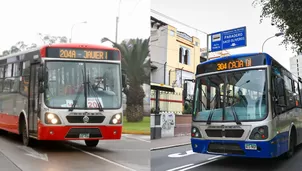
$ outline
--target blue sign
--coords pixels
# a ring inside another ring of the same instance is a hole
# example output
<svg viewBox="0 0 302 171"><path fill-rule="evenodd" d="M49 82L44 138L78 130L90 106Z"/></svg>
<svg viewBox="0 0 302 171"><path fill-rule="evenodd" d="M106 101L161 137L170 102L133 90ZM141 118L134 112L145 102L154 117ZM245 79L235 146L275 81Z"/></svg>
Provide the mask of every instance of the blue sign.
<svg viewBox="0 0 302 171"><path fill-rule="evenodd" d="M246 31L246 27L239 27L241 28L237 28L220 32L212 33L211 36L211 52L219 51L229 49L236 48L240 47L247 46Z"/></svg>

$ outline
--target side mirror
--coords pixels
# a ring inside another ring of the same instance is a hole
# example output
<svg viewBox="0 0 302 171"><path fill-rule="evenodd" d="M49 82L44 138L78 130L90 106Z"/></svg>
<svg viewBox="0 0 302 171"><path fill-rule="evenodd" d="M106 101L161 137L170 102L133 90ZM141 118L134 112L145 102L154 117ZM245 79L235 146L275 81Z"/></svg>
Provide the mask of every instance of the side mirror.
<svg viewBox="0 0 302 171"><path fill-rule="evenodd" d="M123 88L127 87L127 76L128 75L124 74L122 76L122 84Z"/></svg>
<svg viewBox="0 0 302 171"><path fill-rule="evenodd" d="M38 69L38 78L39 82L43 82L44 80L43 73L43 69L44 68L40 67Z"/></svg>

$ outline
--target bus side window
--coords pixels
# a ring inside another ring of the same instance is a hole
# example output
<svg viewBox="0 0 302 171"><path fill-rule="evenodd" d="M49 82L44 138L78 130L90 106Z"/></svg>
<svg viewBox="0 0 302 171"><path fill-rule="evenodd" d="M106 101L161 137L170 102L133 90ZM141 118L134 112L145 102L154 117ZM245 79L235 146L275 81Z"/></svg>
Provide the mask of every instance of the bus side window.
<svg viewBox="0 0 302 171"><path fill-rule="evenodd" d="M302 103L301 105L302 101L302 84L300 81L299 83L299 87L298 88L300 99L300 107L302 107Z"/></svg>
<svg viewBox="0 0 302 171"><path fill-rule="evenodd" d="M290 77L284 76L285 88L286 92L285 90L286 94L286 99L288 103L287 104L287 109L289 110L295 107L296 105L294 94L293 86L292 83L292 79L288 78Z"/></svg>
<svg viewBox="0 0 302 171"><path fill-rule="evenodd" d="M272 80L273 78L272 84L273 82L273 89L274 95L276 99L274 100L276 100L274 104L275 104L275 108L276 114L277 115L281 114L286 111L286 106L288 102L286 100L286 96L284 92L285 90L280 87L283 87L284 89L284 81L283 79L274 74L273 73ZM281 97L280 91L284 91L283 92ZM278 85L283 85L283 86L276 86Z"/></svg>
<svg viewBox="0 0 302 171"><path fill-rule="evenodd" d="M298 83L296 81L292 81L294 82L294 91L295 95L296 105L297 107L301 107L301 103L300 94Z"/></svg>

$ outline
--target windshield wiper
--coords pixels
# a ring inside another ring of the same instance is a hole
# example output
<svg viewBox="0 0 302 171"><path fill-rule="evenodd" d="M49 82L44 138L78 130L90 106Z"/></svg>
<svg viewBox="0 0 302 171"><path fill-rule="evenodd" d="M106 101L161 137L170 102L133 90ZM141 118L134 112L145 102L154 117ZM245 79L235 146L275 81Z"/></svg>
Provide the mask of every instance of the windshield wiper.
<svg viewBox="0 0 302 171"><path fill-rule="evenodd" d="M233 105L231 105L232 113L234 117L235 121L237 125L241 125L241 123L238 118L238 116Z"/></svg>
<svg viewBox="0 0 302 171"><path fill-rule="evenodd" d="M210 125L211 123L212 117L214 113L214 111L215 105L211 110L209 116L208 117L207 124ZM216 98L217 94L215 94L213 98L212 100L211 98L210 105L212 103L215 98Z"/></svg>
<svg viewBox="0 0 302 171"><path fill-rule="evenodd" d="M80 87L77 92L76 97L73 101L73 103L71 107L70 109L69 107L69 111L73 111L77 103L81 92L82 92ZM84 74L84 70L82 69L83 83L84 86L83 89L85 92L85 83L86 85Z"/></svg>
<svg viewBox="0 0 302 171"><path fill-rule="evenodd" d="M89 77L89 71L88 73L88 79L87 83L88 85L88 90L90 88L91 91L92 89L92 93L95 98L98 105L98 107L99 111L103 111L103 108L99 99L97 95L97 93L92 86L90 80L89 79L90 75Z"/></svg>

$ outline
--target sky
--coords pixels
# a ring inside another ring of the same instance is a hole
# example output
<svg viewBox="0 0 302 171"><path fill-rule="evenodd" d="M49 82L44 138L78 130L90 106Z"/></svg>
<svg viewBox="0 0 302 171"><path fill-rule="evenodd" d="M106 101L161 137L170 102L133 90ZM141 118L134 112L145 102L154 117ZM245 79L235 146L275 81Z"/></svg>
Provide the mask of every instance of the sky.
<svg viewBox="0 0 302 171"><path fill-rule="evenodd" d="M245 47L229 50L227 51L232 54L240 53L261 52L263 42L268 38L279 32L279 31L276 27L271 25L270 18L266 19L260 24L261 6L252 7L253 0L151 0L151 9L152 9L177 20L207 33L212 33L225 30L246 26L247 32L247 46ZM284 45L279 46L283 39L281 35L280 37L276 37L267 41L264 46L264 52L268 53L285 67L289 70L289 58L295 55L290 48L286 49ZM166 18L153 13L151 15L175 27L180 31L185 32L191 36L195 36L199 38L201 42L201 47L206 47L206 35L190 28L177 23Z"/></svg>
<svg viewBox="0 0 302 171"><path fill-rule="evenodd" d="M120 0L91 0L87 1L77 0L53 0L49 1L43 0L9 0L9 1L0 1L1 11L0 9L1 23L2 21L0 32L0 53L5 50L8 49L19 41L23 41L28 44L35 43L39 45L43 43L38 33L47 34L55 36L65 36L69 39L71 36L71 29L74 24L72 35L72 42L79 43L101 44L100 40L104 37L107 37L113 41L115 40L116 18L118 14L118 5ZM150 0L121 0L120 6L120 13L118 37L118 43L125 39L134 38L148 38L150 35ZM87 24L75 24L83 22L87 20ZM102 45L111 45L111 43L107 42Z"/></svg>

